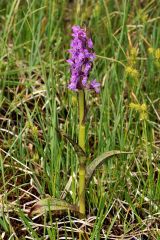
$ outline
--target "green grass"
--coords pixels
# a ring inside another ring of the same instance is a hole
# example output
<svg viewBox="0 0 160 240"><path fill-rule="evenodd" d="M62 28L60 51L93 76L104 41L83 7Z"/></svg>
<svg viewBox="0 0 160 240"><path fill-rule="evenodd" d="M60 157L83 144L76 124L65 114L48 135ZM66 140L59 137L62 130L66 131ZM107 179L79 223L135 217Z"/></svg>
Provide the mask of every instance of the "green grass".
<svg viewBox="0 0 160 240"><path fill-rule="evenodd" d="M160 114L160 54L157 49L160 48L160 31L159 24L160 0L147 1L111 1L100 0L72 1L38 0L26 1L14 0L10 1L0 0L0 7L0 239L78 239L78 232L82 231L85 239L156 239L160 239ZM56 129L58 129L77 141L77 127L78 121L76 95L68 90L67 85L70 77L68 64L66 62L71 36L71 26L75 24L81 25L84 21L88 21L88 26L91 31L97 56L91 76L101 82L101 93L98 95L88 92L87 97L88 108L86 150L89 162L105 151L114 150L133 151L131 155L122 155L111 159L102 167L96 173L87 189L86 197L87 215L86 219L80 219L72 213L56 214L50 211L48 215L32 218L28 217L29 210L37 200L49 195L58 198L62 198L73 204L78 204L78 163L76 154L71 145L59 136ZM141 119L146 112L141 110L137 111L129 107L130 103L141 104L147 104L147 118ZM127 73L128 65L137 71ZM63 193L70 178L70 187ZM153 48L155 53L149 53L148 48Z"/></svg>

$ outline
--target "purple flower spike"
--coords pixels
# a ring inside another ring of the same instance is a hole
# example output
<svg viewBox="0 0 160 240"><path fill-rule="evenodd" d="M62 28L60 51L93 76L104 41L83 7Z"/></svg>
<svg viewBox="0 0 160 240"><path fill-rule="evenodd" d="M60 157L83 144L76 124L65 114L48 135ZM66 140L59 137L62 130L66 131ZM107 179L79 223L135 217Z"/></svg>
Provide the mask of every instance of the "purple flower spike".
<svg viewBox="0 0 160 240"><path fill-rule="evenodd" d="M68 50L71 56L67 61L70 66L71 74L70 82L68 86L68 88L74 91L78 91L80 89L91 89L98 93L100 92L100 83L96 82L96 80L92 80L89 84L88 81L89 75L92 68L93 61L95 58L95 54L93 51L93 43L91 39L87 37L87 35L85 29L81 28L79 27L81 26L73 26L72 29L72 34L73 38L70 45L71 49Z"/></svg>

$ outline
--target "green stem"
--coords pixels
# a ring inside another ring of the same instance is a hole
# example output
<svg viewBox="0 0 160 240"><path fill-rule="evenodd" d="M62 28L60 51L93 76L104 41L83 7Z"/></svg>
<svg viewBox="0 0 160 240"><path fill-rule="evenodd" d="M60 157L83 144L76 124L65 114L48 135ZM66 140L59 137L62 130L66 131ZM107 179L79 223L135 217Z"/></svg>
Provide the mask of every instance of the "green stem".
<svg viewBox="0 0 160 240"><path fill-rule="evenodd" d="M78 93L79 112L79 141L78 139L79 145L83 150L85 153L85 95L83 90L80 90ZM79 165L80 163L79 170L79 210L83 217L84 215L85 217L85 176L86 170L85 163L85 159L82 155L82 157L80 157Z"/></svg>

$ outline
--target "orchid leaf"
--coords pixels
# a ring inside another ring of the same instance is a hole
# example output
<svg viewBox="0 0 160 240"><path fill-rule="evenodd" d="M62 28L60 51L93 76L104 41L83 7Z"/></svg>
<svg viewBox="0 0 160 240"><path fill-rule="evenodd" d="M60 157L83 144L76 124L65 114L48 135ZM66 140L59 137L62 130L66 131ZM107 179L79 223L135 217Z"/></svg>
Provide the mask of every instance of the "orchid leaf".
<svg viewBox="0 0 160 240"><path fill-rule="evenodd" d="M96 169L106 161L106 159L108 159L114 156L114 155L127 154L132 153L130 152L125 152L117 150L112 150L114 151L105 152L93 160L86 168L86 184L88 184Z"/></svg>
<svg viewBox="0 0 160 240"><path fill-rule="evenodd" d="M80 146L71 138L57 129L56 129L59 134L61 137L62 138L66 141L67 141L71 144L75 151L78 157L82 157L86 158L86 154Z"/></svg>
<svg viewBox="0 0 160 240"><path fill-rule="evenodd" d="M78 212L78 207L75 205L70 204L63 200L54 198L55 197L47 197L49 198L42 199L35 203L31 209L30 210L29 216L37 215L40 214L44 214L46 212L51 211L55 211L55 212L71 210L71 211Z"/></svg>

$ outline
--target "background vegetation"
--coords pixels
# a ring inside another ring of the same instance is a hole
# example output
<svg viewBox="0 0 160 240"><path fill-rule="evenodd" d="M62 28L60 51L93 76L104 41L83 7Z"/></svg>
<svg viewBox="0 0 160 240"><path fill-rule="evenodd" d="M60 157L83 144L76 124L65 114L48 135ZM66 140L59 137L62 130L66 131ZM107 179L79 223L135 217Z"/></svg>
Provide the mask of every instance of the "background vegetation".
<svg viewBox="0 0 160 240"><path fill-rule="evenodd" d="M116 1L112 0L85 0L70 1L66 0L22 0L0 0L0 7L0 233L2 239L77 239L78 231L83 231L85 239L160 239L160 94L160 1L154 0L131 1L127 0ZM77 141L77 126L78 120L76 95L67 89L67 85L70 77L69 68L66 62L71 35L71 26L77 24L81 25L86 21L94 42L94 48L97 56L91 76L97 79L101 84L101 93L97 95L89 92L87 96L88 111L87 128L87 153L89 162L104 151L116 149L134 152L127 156L114 157L106 162L105 166L100 168L92 180L87 190L87 216L86 220L81 220L73 213L54 214L50 211L49 215L32 218L28 216L29 210L37 200L49 195L64 199L73 204L77 204L77 177L78 161L74 150L71 145L59 136L56 129L60 130Z"/></svg>

